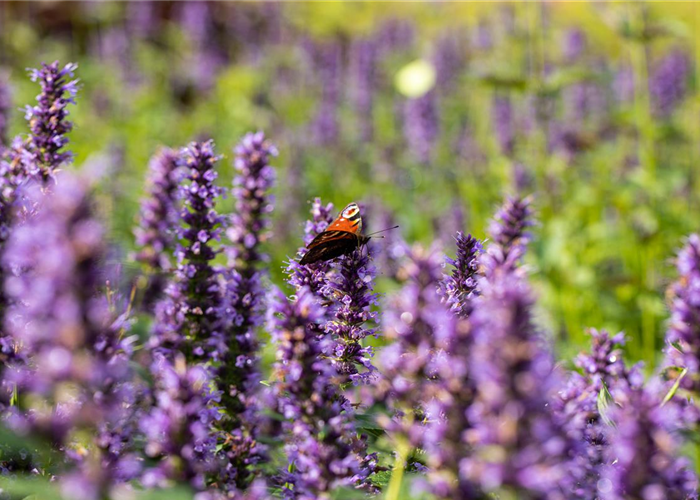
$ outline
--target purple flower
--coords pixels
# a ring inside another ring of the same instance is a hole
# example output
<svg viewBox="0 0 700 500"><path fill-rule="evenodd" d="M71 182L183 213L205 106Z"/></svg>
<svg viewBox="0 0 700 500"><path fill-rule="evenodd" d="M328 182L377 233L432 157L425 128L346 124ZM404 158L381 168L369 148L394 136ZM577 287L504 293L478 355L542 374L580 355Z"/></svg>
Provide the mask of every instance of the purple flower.
<svg viewBox="0 0 700 500"><path fill-rule="evenodd" d="M474 447L473 456L460 465L461 473L487 491L509 490L517 497L530 498L562 498L568 487L568 458L572 447L562 425L551 410L550 399L557 387L557 378L551 353L537 333L532 322L532 310L534 303L530 289L518 269L503 268L502 271L480 281L481 296L477 299L471 316L473 343L469 365L477 393L467 415L474 428L465 439Z"/></svg>
<svg viewBox="0 0 700 500"><path fill-rule="evenodd" d="M608 462L613 464L607 468L605 477L599 484L599 489L604 498L619 500L684 500L697 498L697 479L688 460L679 456L680 442L679 436L675 430L679 416L675 405L661 405L659 400L650 389L637 388L627 392L625 400L617 400L618 406L614 407L611 416L616 426L610 441Z"/></svg>
<svg viewBox="0 0 700 500"><path fill-rule="evenodd" d="M370 261L369 251L361 247L353 252L340 258L334 264L334 273L328 278L323 291L331 305L334 317L324 325L325 330L331 337L333 341L330 349L326 354L342 378L346 377L355 384L361 383L370 384L375 378L374 369L371 359L374 353L371 346L363 346L363 340L370 336L376 336L378 330L366 324L376 322L377 312L374 310L378 304L377 296L373 291L373 281L377 273Z"/></svg>
<svg viewBox="0 0 700 500"><path fill-rule="evenodd" d="M31 174L40 176L44 184L53 176L56 170L72 159L72 153L62 150L68 142L66 135L72 130L72 123L67 118L69 114L67 108L69 104L74 104L78 88L78 80L72 80L77 64L69 63L60 69L58 61L50 64L43 63L41 69L30 70L30 79L41 84L41 92L37 97L38 104L33 107L27 105L25 115L31 131L26 149L34 156L34 168Z"/></svg>
<svg viewBox="0 0 700 500"><path fill-rule="evenodd" d="M235 149L236 157L234 164L237 174L232 192L235 199L236 210L226 233L231 242L228 252L230 270L225 275L226 280L225 317L230 318L225 329L225 342L229 348L217 376L223 403L230 416L236 419L251 402L247 399L258 386L257 329L263 322L263 303L264 295L261 283L263 272L259 267L268 258L261 253L260 244L268 239L269 217L273 207L270 191L275 181L275 171L269 163L270 159L278 154L276 148L267 140L262 132L246 135Z"/></svg>
<svg viewBox="0 0 700 500"><path fill-rule="evenodd" d="M4 263L13 273L6 281L5 288L12 305L6 316L5 328L24 349L29 362L14 367L9 375L18 388L19 404L12 425L18 433L28 433L45 438L59 448L66 446L71 432L81 432L94 437L84 456L67 455L76 466L75 473L88 483L94 499L106 497L114 481L127 479L122 471L133 437L128 428L134 413L129 355L134 338L125 334L128 324L125 317L115 318L104 296L98 295L101 273L98 265L104 256L104 231L101 224L92 217L84 183L64 173L59 179L60 188L45 195L36 183L27 188L26 196L36 207L36 214L13 229L4 254Z"/></svg>
<svg viewBox="0 0 700 500"><path fill-rule="evenodd" d="M689 60L687 54L680 50L673 50L666 55L652 70L650 78L649 88L656 117L669 117L676 108L683 100L687 93L688 82L687 82L691 69Z"/></svg>
<svg viewBox="0 0 700 500"><path fill-rule="evenodd" d="M352 93L351 97L359 125L359 135L360 141L365 142L371 141L373 136L373 108L374 94L376 90L378 48L376 42L370 39L362 39L354 42L351 47L350 58L350 71L354 82L350 88Z"/></svg>
<svg viewBox="0 0 700 500"><path fill-rule="evenodd" d="M171 149L163 148L152 159L149 165L148 194L142 201L139 225L135 230L136 244L140 247L140 251L136 254L136 260L142 263L150 275L150 282L144 296L144 302L149 305L160 296L167 282L164 273L172 269L171 259L172 249L175 243L178 224L178 204L180 192L181 172L177 153Z"/></svg>
<svg viewBox="0 0 700 500"><path fill-rule="evenodd" d="M317 110L311 125L311 131L316 143L320 145L328 145L336 141L339 133L338 112L341 96L342 67L341 62L341 48L339 44L334 43L321 46L307 44L307 51L315 73L314 79L318 81L321 87L321 93Z"/></svg>
<svg viewBox="0 0 700 500"><path fill-rule="evenodd" d="M576 358L576 365L583 373L574 372L570 374L566 386L560 390L559 396L554 402L554 409L562 422L569 437L579 445L575 447L570 468L570 477L572 481L571 498L588 499L604 493L606 483L601 481L603 470L610 465L607 455L610 437L614 430L609 423L609 415L601 416L598 403L599 398L615 398L633 388L640 388L643 382L643 377L637 367L629 369L625 366L621 347L625 341L623 333L611 336L605 331L598 332L592 329L590 333L592 337L591 353L581 354Z"/></svg>
<svg viewBox="0 0 700 500"><path fill-rule="evenodd" d="M472 302L478 292L477 285L478 257L482 250L482 242L470 235L466 235L459 230L456 235L457 251L456 259L447 258L447 263L453 267L451 275L444 275L438 291L442 299L459 318L466 318L472 310Z"/></svg>
<svg viewBox="0 0 700 500"><path fill-rule="evenodd" d="M156 313L157 319L153 348L171 355L178 350L185 354L189 362L208 360L216 361L221 359L225 348L222 344L222 336L220 316L221 294L216 272L211 263L217 252L211 244L220 238L222 219L215 210L215 202L222 190L213 183L216 178L215 165L219 158L214 152L212 141L200 143L192 143L182 151L179 162L186 171L186 182L180 187L184 202L180 215L182 224L178 236L180 240L176 253L178 262L174 282L168 288L165 299L158 305ZM206 233L206 242L202 242L202 232Z"/></svg>
<svg viewBox="0 0 700 500"><path fill-rule="evenodd" d="M407 99L404 104L403 115L403 130L405 139L409 149L418 162L427 163L430 161L439 133L439 119L435 91L431 90L423 96L414 98Z"/></svg>
<svg viewBox="0 0 700 500"><path fill-rule="evenodd" d="M320 325L325 321L323 308L314 293L304 286L297 293L296 299L292 303L278 290L272 293L269 320L269 329L277 345L276 388L280 414L284 417L286 436L286 451L290 466L284 474L283 497L309 500L323 497L340 486L363 485L375 466L375 456L366 454L364 439L358 437L352 421L353 417L352 407L339 393L334 366L323 356L329 339L317 335Z"/></svg>
<svg viewBox="0 0 700 500"><path fill-rule="evenodd" d="M579 28L567 30L565 36L563 50L565 59L570 63L576 62L584 53L587 47L587 38L585 33Z"/></svg>
<svg viewBox="0 0 700 500"><path fill-rule="evenodd" d="M446 33L439 38L434 49L432 59L436 74L437 79L436 84L437 88L443 91L447 91L451 90L464 68L466 61L466 52L465 41L461 30Z"/></svg>
<svg viewBox="0 0 700 500"><path fill-rule="evenodd" d="M172 361L158 355L150 368L155 380L153 392L154 403L152 409L141 419L140 428L146 439L145 451L147 456L158 459L157 465L145 471L141 479L145 487L165 487L172 481L185 481L198 491L205 490L209 482L222 467L217 450L217 435L212 432L213 425L220 417L218 394L210 390L211 381L206 370L198 366L188 366L184 356L177 354Z"/></svg>
<svg viewBox="0 0 700 500"><path fill-rule="evenodd" d="M515 143L515 134L514 115L511 100L508 95L498 95L494 97L492 104L492 120L495 134L503 154L509 156L513 154Z"/></svg>
<svg viewBox="0 0 700 500"><path fill-rule="evenodd" d="M525 246L529 240L530 234L526 229L534 224L531 219L532 215L529 198L521 198L513 197L507 199L490 224L489 230L493 243L488 247L486 252L481 254L480 261L484 265L487 278L499 269L504 269L507 273L518 265L525 251Z"/></svg>
<svg viewBox="0 0 700 500"><path fill-rule="evenodd" d="M382 319L384 336L393 342L382 349L379 357L382 377L377 383L377 397L386 401L396 417L391 420L386 419L381 423L396 439L408 439L414 447L422 444L424 405L429 399L434 383L434 361L440 341L448 336L455 317L440 300L437 289L441 276L442 254L435 248L427 250L416 246L409 251L399 274L406 281L399 293L390 299Z"/></svg>

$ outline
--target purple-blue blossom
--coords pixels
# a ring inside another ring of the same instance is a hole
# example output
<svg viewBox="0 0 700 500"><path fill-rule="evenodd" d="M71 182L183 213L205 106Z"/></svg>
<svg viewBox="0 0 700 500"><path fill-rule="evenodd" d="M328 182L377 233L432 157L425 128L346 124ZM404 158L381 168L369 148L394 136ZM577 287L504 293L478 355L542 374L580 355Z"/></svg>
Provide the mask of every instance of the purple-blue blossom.
<svg viewBox="0 0 700 500"><path fill-rule="evenodd" d="M404 104L403 113L401 118L406 144L416 160L422 163L430 163L439 135L439 117L435 91L432 90L421 96L407 99Z"/></svg>
<svg viewBox="0 0 700 500"><path fill-rule="evenodd" d="M452 268L451 274L443 276L439 288L439 293L442 299L459 318L466 318L472 310L472 303L478 292L477 284L479 264L478 259L479 255L482 251L482 242L471 235L458 231L455 238L457 247L457 255L455 259L447 257L446 261Z"/></svg>
<svg viewBox="0 0 700 500"><path fill-rule="evenodd" d="M679 49L675 49L666 54L654 67L651 72L649 86L654 112L657 117L668 118L686 96L688 87L688 80L691 69L689 58L686 53Z"/></svg>
<svg viewBox="0 0 700 500"><path fill-rule="evenodd" d="M297 291L296 297L292 302L279 290L273 291L270 300L269 329L277 346L277 358L275 366L278 409L284 420L285 446L289 467L283 474L283 494L285 498L309 500L326 497L339 486L362 486L376 465L374 456L366 454L364 439L358 436L353 423L353 411L348 401L340 394L336 380L337 373L333 365L323 355L330 338L317 336L319 326L326 321L325 312L316 295L306 286Z"/></svg>
<svg viewBox="0 0 700 500"><path fill-rule="evenodd" d="M29 71L31 80L40 84L41 92L37 97L37 104L33 106L26 106L25 117L31 129L26 148L33 156L33 170L29 173L39 176L45 184L60 167L72 160L72 153L63 149L68 143L67 134L72 130L73 126L72 122L68 120L68 105L75 104L75 99L78 89L78 81L73 79L77 64L70 63L61 68L57 60L51 64L43 63L40 69L36 69Z"/></svg>

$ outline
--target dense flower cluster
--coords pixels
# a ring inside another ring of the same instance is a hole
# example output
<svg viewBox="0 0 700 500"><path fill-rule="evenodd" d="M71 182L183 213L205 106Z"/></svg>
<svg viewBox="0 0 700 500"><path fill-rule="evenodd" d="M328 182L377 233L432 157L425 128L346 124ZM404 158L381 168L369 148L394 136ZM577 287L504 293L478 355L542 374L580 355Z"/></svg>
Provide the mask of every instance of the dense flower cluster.
<svg viewBox="0 0 700 500"><path fill-rule="evenodd" d="M212 141L201 143L192 143L182 151L182 165L186 170L185 183L181 187L184 205L181 212L181 218L184 224L178 235L181 241L176 252L178 262L176 272L177 280L167 289L167 297L159 304L157 325L154 339L159 349L171 355L177 351L183 352L188 360L220 360L223 352L220 315L221 299L215 270L211 263L217 252L211 245L220 238L222 219L215 210L215 203L222 190L213 183L218 175L214 167L219 158L214 152Z"/></svg>
<svg viewBox="0 0 700 500"><path fill-rule="evenodd" d="M285 419L285 428L288 436L286 447L290 468L284 475L284 494L286 498L310 500L318 498L327 499L333 490L344 485L362 484L371 472L374 458L365 454L363 442L356 435L352 422L352 408L339 392L334 378L338 375L333 365L321 356L328 340L317 336L318 327L324 320L324 311L314 293L305 287L298 291L296 299L291 303L280 291L274 292L270 318L270 329L278 346L276 371L280 381L277 386L280 413Z"/></svg>
<svg viewBox="0 0 700 500"><path fill-rule="evenodd" d="M653 99L654 110L656 114L662 117L667 117L682 100L687 92L689 74L691 70L690 62L685 53L679 50L675 50L667 54L655 67L651 76L649 86L651 95Z"/></svg>
<svg viewBox="0 0 700 500"><path fill-rule="evenodd" d="M471 310L473 300L478 292L477 286L478 260L479 255L482 250L482 243L471 235L466 235L459 230L456 235L457 253L456 259L447 258L447 263L453 267L451 275L445 275L440 284L439 292L443 300L456 315L462 318L466 318Z"/></svg>
<svg viewBox="0 0 700 500"><path fill-rule="evenodd" d="M140 249L136 256L136 260L144 264L150 277L150 281L144 294L144 303L149 304L158 299L162 292L166 283L165 273L171 270L172 266L170 253L176 238L176 230L178 223L178 206L180 175L180 166L177 152L163 147L151 160L149 164L148 194L141 203L141 211L139 224L135 230L136 242Z"/></svg>
<svg viewBox="0 0 700 500"><path fill-rule="evenodd" d="M409 148L416 160L422 163L428 163L431 159L435 145L439 132L438 112L435 91L430 91L419 97L407 99L405 103L402 118L404 134Z"/></svg>
<svg viewBox="0 0 700 500"><path fill-rule="evenodd" d="M65 497L92 500L140 496L143 490L183 487L198 500L289 498L305 500L337 498L345 487L396 498L420 484L432 498L456 500L466 498L648 500L697 498L697 479L684 455L683 438L699 430L696 404L700 366L700 237L692 234L677 259L679 278L670 289L671 312L664 370L646 383L639 367L624 363L624 336L591 329L592 349L574 359L573 371L557 365L544 327L536 321L534 296L523 261L533 222L530 198L508 198L488 228L490 243L484 251L481 240L460 230L474 215L455 204L448 220L434 222L438 241L456 238L456 258L446 258L439 246L368 245L326 262L299 265L302 247L286 269L291 296L268 284L269 260L264 245L269 241L275 172L269 162L278 152L262 132L245 135L235 150L232 215L217 212L224 190L217 185L217 156L212 142L194 142L179 152L164 148L153 158L135 240L143 273L152 275L151 294L125 293L137 269L115 280L110 239L93 212L89 183L64 171L73 155L64 148L71 128L66 109L75 96L74 65L53 63L31 74L43 87L37 106L28 109L31 134L0 147L0 318L0 419L26 442L27 453L4 441L0 448L0 486L11 485L10 474L32 474ZM341 81L347 58L358 86L353 98L363 141L374 139L375 96L382 86L383 56L415 41L413 30L398 21L357 42L308 46L322 96L311 128L319 145L340 139ZM462 33L446 32L431 57L439 75L434 90L405 102L405 143L420 162L438 159L439 111L463 73L466 56ZM192 78L209 84L220 55L212 50L218 4L178 6L195 57L209 51ZM496 142L513 168L518 193L532 181L517 173L521 110L504 87L493 95L492 108ZM670 113L684 94L687 64L672 54L656 68L651 94L660 115ZM605 101L594 82L566 85L568 125L578 140ZM333 221L334 207L315 199L304 232L306 246ZM551 97L537 96L542 101L528 103L525 132L549 120ZM585 40L574 31L567 36L566 63L572 67L584 62ZM475 32L480 50L488 51L500 33L483 24ZM377 274L386 278L386 300L374 291ZM0 135L5 115L0 87ZM187 89L177 88L178 98L187 103ZM504 30L515 29L504 13ZM460 131L471 134L471 124L460 124ZM277 354L270 374L267 356ZM379 152L391 163L394 151ZM375 260L378 251L390 258Z"/></svg>
<svg viewBox="0 0 700 500"><path fill-rule="evenodd" d="M274 183L275 173L268 160L277 155L277 149L267 140L262 132L246 135L236 149L235 168L237 172L232 193L236 201L236 211L226 232L232 244L229 248L230 269L227 275L225 313L230 319L226 327L226 342L228 349L219 374L224 406L233 414L240 414L249 403L243 398L258 384L257 329L262 323L263 292L259 267L267 258L261 253L260 244L267 240L268 216L273 208L270 191Z"/></svg>
<svg viewBox="0 0 700 500"><path fill-rule="evenodd" d="M375 368L372 363L373 349L369 346L363 346L363 340L370 336L376 335L376 328L367 325L376 321L377 315L375 308L378 304L377 296L373 291L373 282L376 272L366 248L359 248L349 254L340 258L334 269L334 274L328 278L324 291L328 299L332 302L333 316L324 325L325 330L333 340L333 345L326 354L334 365L338 373L355 384L373 382Z"/></svg>
<svg viewBox="0 0 700 500"><path fill-rule="evenodd" d="M78 65L70 63L61 68L57 60L50 64L43 64L40 69L31 70L30 75L32 81L40 82L41 92L37 97L37 106L27 106L25 115L30 127L31 133L28 140L27 149L31 154L33 158L31 175L39 175L44 182L51 178L57 169L72 159L72 153L62 150L68 142L66 134L72 130L73 125L67 118L69 114L67 105L75 103L75 98L78 88L78 80L71 80Z"/></svg>
<svg viewBox="0 0 700 500"><path fill-rule="evenodd" d="M77 429L87 430L95 437L87 455L71 454L78 469L77 475L66 477L65 488L72 492L82 483L79 497L97 500L107 494L114 481L129 474L122 466L120 459L132 436L121 434L118 427L127 424L130 387L129 354L134 338L124 334L124 320L117 320L111 314L104 296L99 293L99 263L105 252L103 227L92 216L84 185L77 179L66 174L60 177L61 189L46 197L36 184L28 188L27 197L38 206L36 214L24 224L14 228L4 255L4 265L14 271L5 287L14 305L7 314L5 328L12 334L17 345L27 352L28 364L15 365L8 375L19 392L18 411L11 414L10 424L18 433L44 436L58 446L71 446L70 435ZM66 390L74 396L66 399Z"/></svg>

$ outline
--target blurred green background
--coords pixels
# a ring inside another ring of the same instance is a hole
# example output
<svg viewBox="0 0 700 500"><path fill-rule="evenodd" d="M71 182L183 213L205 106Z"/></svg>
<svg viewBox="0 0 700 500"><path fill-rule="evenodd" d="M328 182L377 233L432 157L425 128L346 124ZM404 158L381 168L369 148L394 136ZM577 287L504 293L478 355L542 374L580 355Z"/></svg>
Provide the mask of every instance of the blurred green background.
<svg viewBox="0 0 700 500"><path fill-rule="evenodd" d="M631 359L644 359L651 369L660 353L667 314L664 291L675 275L672 259L685 234L698 230L700 133L700 96L697 83L700 6L693 3L404 3L370 3L4 2L0 4L0 69L11 85L13 109L32 102L38 91L24 70L55 59L78 62L82 89L71 112L76 126L70 137L77 167L99 178L99 205L123 254L133 249L133 230L149 158L161 144L177 147L195 139L212 137L225 158L221 163L222 185L230 185L232 148L245 131L263 129L280 149L273 232L270 244L272 278L280 282L283 263L299 247L310 200L318 196L341 207L353 200L367 204L368 225L377 230L389 218L397 221L407 242L441 240L448 254L455 253L450 235L459 228L484 238L492 214L506 194L532 194L538 221L528 260L540 299L539 321L557 338L561 356L568 358L586 343L586 326L627 332ZM11 115L10 135L26 132L21 109ZM391 286L390 273L380 265L380 292ZM224 201L221 212L231 211L231 198Z"/></svg>

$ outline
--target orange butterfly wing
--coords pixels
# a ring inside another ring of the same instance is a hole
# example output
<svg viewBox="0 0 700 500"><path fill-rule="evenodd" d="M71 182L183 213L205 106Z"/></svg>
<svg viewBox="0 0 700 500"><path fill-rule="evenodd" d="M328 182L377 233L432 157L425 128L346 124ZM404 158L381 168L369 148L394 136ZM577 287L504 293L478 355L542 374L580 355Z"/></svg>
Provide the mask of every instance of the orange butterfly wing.
<svg viewBox="0 0 700 500"><path fill-rule="evenodd" d="M359 208L355 203L351 203L345 208L333 222L329 225L327 229L317 235L308 246L308 252L301 258L300 265L308 264L319 261L326 261L349 253L361 245L366 243L370 239L361 235L362 223L360 215Z"/></svg>

